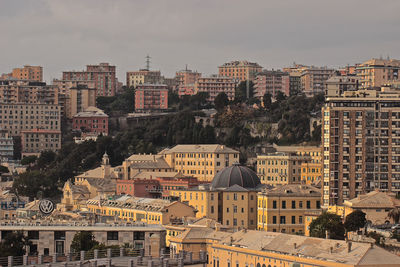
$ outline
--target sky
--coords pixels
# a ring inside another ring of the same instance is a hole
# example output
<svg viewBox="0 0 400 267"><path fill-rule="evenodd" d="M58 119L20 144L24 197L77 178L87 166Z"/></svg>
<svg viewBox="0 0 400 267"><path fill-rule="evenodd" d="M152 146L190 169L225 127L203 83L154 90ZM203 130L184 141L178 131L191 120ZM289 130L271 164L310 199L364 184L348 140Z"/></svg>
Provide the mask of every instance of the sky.
<svg viewBox="0 0 400 267"><path fill-rule="evenodd" d="M62 71L84 69L86 65L107 62L117 66L117 76L124 84L126 71L133 71L145 67L146 54L151 55L151 69L159 70L167 77L173 77L176 71L183 69L187 63L188 68L207 74L217 73L219 65L232 60L246 60L258 63L266 69L277 69L297 63L319 66L339 67L362 62L372 58L387 57L400 59L400 0L259 0L89 0L0 0L0 73L8 73L15 67L26 65L43 65L45 81L49 82L54 78L61 78Z"/></svg>

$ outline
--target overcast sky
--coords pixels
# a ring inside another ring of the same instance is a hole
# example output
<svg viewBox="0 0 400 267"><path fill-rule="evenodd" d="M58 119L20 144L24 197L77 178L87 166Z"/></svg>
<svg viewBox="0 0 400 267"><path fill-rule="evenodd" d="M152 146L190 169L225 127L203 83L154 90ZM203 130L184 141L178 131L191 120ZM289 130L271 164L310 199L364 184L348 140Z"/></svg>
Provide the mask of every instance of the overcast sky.
<svg viewBox="0 0 400 267"><path fill-rule="evenodd" d="M145 67L145 57L148 53L152 58L151 68L159 70L168 77L172 77L177 70L183 69L187 63L189 68L208 74L217 73L217 66L227 61L244 59L257 62L265 68L279 68L297 63L337 67L364 61L373 57L383 57L400 58L400 0L280 0L276 1L264 0L257 1L247 0L81 0L0 0L0 73L10 72L11 68L27 64L44 66L44 79L60 78L62 70L83 70L86 64L96 64L102 62L109 62L117 67L117 77L125 83L125 72Z"/></svg>

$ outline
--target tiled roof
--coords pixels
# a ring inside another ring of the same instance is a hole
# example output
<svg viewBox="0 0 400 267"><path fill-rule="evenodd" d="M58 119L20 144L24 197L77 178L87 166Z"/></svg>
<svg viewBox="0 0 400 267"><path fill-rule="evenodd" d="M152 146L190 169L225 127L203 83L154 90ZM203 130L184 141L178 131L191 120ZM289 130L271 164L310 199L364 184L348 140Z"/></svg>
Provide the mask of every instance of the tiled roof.
<svg viewBox="0 0 400 267"><path fill-rule="evenodd" d="M298 184L288 184L269 189L268 189L260 193L260 194L268 196L309 196L320 197L321 195L321 190L315 187L309 185L303 184L302 185Z"/></svg>
<svg viewBox="0 0 400 267"><path fill-rule="evenodd" d="M174 147L169 149L165 149L158 154L180 153L239 153L239 151L230 148L223 145L215 144L210 144L188 145L185 144L181 145L177 145Z"/></svg>
<svg viewBox="0 0 400 267"><path fill-rule="evenodd" d="M400 207L400 200L396 199L395 197L388 194L388 193L376 191L371 192L364 195L360 195L357 197L353 199L345 201L344 205L349 206L353 208L389 208Z"/></svg>

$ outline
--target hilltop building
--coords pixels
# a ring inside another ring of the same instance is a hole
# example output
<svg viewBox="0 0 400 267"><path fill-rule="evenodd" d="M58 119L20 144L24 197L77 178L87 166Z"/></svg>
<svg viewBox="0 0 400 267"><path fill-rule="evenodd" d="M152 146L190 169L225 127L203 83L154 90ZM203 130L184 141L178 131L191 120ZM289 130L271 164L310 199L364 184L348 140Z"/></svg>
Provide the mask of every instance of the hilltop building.
<svg viewBox="0 0 400 267"><path fill-rule="evenodd" d="M238 81L254 80L256 76L256 74L262 71L262 68L259 64L246 61L233 61L225 63L224 64L218 67L219 71L219 76L222 77L228 77L236 79L240 80Z"/></svg>

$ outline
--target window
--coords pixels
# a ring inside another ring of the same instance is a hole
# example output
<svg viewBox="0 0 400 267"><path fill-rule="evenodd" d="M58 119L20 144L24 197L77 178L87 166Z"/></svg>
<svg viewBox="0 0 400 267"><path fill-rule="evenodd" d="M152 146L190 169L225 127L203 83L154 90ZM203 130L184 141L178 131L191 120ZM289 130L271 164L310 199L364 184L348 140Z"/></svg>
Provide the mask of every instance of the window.
<svg viewBox="0 0 400 267"><path fill-rule="evenodd" d="M307 209L310 209L311 207L311 202L309 201L306 202Z"/></svg>
<svg viewBox="0 0 400 267"><path fill-rule="evenodd" d="M236 200L237 200L237 193L234 193L233 199Z"/></svg>
<svg viewBox="0 0 400 267"><path fill-rule="evenodd" d="M303 202L301 201L299 201L299 208L303 208Z"/></svg>
<svg viewBox="0 0 400 267"><path fill-rule="evenodd" d="M39 239L39 231L28 231L28 239L31 240L35 240Z"/></svg>
<svg viewBox="0 0 400 267"><path fill-rule="evenodd" d="M295 209L296 207L296 202L294 199L292 202L292 209Z"/></svg>
<svg viewBox="0 0 400 267"><path fill-rule="evenodd" d="M319 209L320 209L321 205L320 206L320 202L318 199L316 202L316 208Z"/></svg>
<svg viewBox="0 0 400 267"><path fill-rule="evenodd" d="M273 224L276 224L277 222L277 217L275 216L273 216Z"/></svg>
<svg viewBox="0 0 400 267"><path fill-rule="evenodd" d="M145 232L141 231L135 231L134 234L134 240L145 240Z"/></svg>
<svg viewBox="0 0 400 267"><path fill-rule="evenodd" d="M118 240L118 231L108 231L107 234L107 240Z"/></svg>
<svg viewBox="0 0 400 267"><path fill-rule="evenodd" d="M282 202L282 209L286 209L286 202L284 199Z"/></svg>
<svg viewBox="0 0 400 267"><path fill-rule="evenodd" d="M303 217L301 216L299 216L299 224L303 224Z"/></svg>
<svg viewBox="0 0 400 267"><path fill-rule="evenodd" d="M274 200L273 203L273 209L276 209L277 207L277 201Z"/></svg>
<svg viewBox="0 0 400 267"><path fill-rule="evenodd" d="M211 206L211 213L214 213L214 206Z"/></svg>
<svg viewBox="0 0 400 267"><path fill-rule="evenodd" d="M54 239L57 240L65 240L65 231L55 231L54 234Z"/></svg>
<svg viewBox="0 0 400 267"><path fill-rule="evenodd" d="M286 217L284 216L280 216L280 224L286 224Z"/></svg>
<svg viewBox="0 0 400 267"><path fill-rule="evenodd" d="M235 204L233 207L233 212L236 213L237 213L237 206Z"/></svg>
<svg viewBox="0 0 400 267"><path fill-rule="evenodd" d="M296 221L295 216L292 216L292 221L291 219L292 223L292 224L296 224Z"/></svg>

